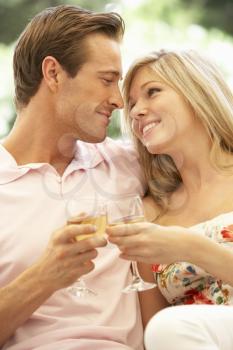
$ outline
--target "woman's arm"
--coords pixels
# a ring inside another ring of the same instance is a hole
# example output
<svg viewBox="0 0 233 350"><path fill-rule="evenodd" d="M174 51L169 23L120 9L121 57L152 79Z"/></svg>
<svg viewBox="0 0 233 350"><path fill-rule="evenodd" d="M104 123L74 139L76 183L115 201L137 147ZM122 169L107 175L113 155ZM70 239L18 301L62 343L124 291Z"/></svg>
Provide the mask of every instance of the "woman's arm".
<svg viewBox="0 0 233 350"><path fill-rule="evenodd" d="M145 222L128 225L120 225L116 227L112 227L107 229L109 236L109 241L118 245L122 253L121 257L127 260L131 260L141 262L148 264L170 264L179 261L186 261L194 264L200 267L222 281L233 286L233 276L232 272L233 260L233 251L228 248L223 246L207 237L200 235L199 232L195 232L191 229L177 226L162 226Z"/></svg>
<svg viewBox="0 0 233 350"><path fill-rule="evenodd" d="M196 234L192 234L187 237L187 246L188 250L184 257L184 261L189 261L194 264L200 267L209 273L213 276L232 286L233 286L233 275L232 271L233 263L233 251L228 247L224 247L223 245L216 242L207 237Z"/></svg>
<svg viewBox="0 0 233 350"><path fill-rule="evenodd" d="M168 303L166 300L162 295L159 290L156 286L155 288L145 291L138 293L139 295L139 299L140 303L141 311L143 326L145 328L147 324L154 314L166 307L170 305ZM139 263L138 268L140 275L143 279L144 280L148 282L154 283L155 281L153 274L151 270L151 265Z"/></svg>

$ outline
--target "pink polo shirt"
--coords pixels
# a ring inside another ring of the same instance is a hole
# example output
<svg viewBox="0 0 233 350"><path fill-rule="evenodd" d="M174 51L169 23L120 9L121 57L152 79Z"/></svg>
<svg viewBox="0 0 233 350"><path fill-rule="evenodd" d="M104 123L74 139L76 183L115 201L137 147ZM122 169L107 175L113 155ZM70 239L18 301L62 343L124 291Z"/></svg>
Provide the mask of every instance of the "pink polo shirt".
<svg viewBox="0 0 233 350"><path fill-rule="evenodd" d="M17 165L13 157L0 144L0 211L1 215L0 226L0 288L14 279L41 256L53 231L65 224L68 217L71 213L70 202L73 210L81 211L73 205L80 196L92 196L93 200L99 198L108 200L120 194L138 194L143 195L144 187L136 156L133 150L125 147L110 139L106 139L102 144L86 144L82 142L77 142L77 152L61 178L51 165L43 163L33 163L21 166ZM137 294L125 294L120 291L131 279L131 275L128 262L119 258L119 251L115 246L110 244L105 247L98 249L99 254L95 261L95 270L85 276L85 283L99 294L94 298L77 298L72 296L64 289L57 291L42 305L31 316L15 333L5 344L2 349L17 350L108 350L142 350L142 327Z"/></svg>

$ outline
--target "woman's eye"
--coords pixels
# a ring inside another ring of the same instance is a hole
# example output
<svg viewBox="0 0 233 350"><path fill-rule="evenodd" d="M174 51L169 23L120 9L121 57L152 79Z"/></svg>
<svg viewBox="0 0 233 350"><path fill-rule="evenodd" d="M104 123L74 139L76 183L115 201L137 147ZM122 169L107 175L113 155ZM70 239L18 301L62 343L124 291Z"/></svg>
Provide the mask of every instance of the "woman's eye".
<svg viewBox="0 0 233 350"><path fill-rule="evenodd" d="M149 88L147 92L147 93L149 97L155 94L156 93L160 92L162 90L159 88Z"/></svg>
<svg viewBox="0 0 233 350"><path fill-rule="evenodd" d="M135 104L133 103L134 104L130 104L129 107L129 111L130 111L134 108Z"/></svg>

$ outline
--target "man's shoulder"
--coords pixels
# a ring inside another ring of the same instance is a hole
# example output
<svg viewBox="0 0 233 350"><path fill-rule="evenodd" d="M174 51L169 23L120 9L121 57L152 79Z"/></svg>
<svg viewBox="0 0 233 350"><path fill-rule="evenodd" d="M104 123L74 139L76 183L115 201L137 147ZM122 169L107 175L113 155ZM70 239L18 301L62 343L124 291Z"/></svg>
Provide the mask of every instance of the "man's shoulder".
<svg viewBox="0 0 233 350"><path fill-rule="evenodd" d="M125 189L126 193L140 193L140 195L144 195L146 187L144 178L142 170L139 163L138 154L133 144L130 140L114 140L110 138L106 138L105 141L97 146L105 161L108 165L111 173L111 177L116 179L118 181L118 185Z"/></svg>
<svg viewBox="0 0 233 350"><path fill-rule="evenodd" d="M143 177L141 168L139 162L138 154L132 143L128 140L115 140L108 137L102 142L94 144L89 144L81 142L78 145L84 147L84 151L81 152L83 154L89 159L92 158L92 167L94 167L93 164L97 165L103 162L106 164L108 169L110 169L119 175L122 174L125 176L129 176L130 175L138 177L140 179ZM81 151L81 148L78 150ZM80 159L80 153L79 154Z"/></svg>
<svg viewBox="0 0 233 350"><path fill-rule="evenodd" d="M136 160L138 159L138 155L136 150L134 146L130 140L122 139L115 140L109 137L108 137L101 143L96 145L97 149L104 155L108 158L122 157L123 159L133 161L131 160Z"/></svg>

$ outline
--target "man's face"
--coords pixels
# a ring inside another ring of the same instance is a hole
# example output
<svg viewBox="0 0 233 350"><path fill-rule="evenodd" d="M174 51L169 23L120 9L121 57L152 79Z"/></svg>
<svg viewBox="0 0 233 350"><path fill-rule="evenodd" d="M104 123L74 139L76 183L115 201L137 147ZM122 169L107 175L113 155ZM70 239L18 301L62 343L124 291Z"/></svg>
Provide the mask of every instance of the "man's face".
<svg viewBox="0 0 233 350"><path fill-rule="evenodd" d="M73 135L76 138L86 142L97 143L103 141L106 136L107 127L110 121L110 117L114 109L123 107L123 103L118 84L122 74L121 60L119 43L101 34L92 34L86 40L87 50L89 56L87 62L83 65L74 78L70 78L64 71L64 77L57 101L56 115L56 119L63 131Z"/></svg>

